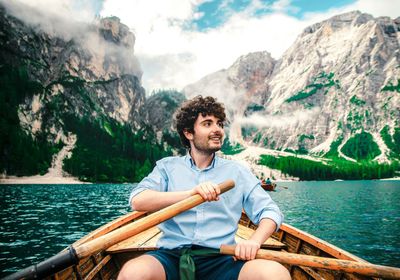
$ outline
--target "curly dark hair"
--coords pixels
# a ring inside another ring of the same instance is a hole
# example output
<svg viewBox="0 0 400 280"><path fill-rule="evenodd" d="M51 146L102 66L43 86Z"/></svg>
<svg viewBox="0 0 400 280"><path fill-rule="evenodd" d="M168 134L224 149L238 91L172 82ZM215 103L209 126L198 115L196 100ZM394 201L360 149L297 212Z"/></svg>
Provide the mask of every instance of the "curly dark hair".
<svg viewBox="0 0 400 280"><path fill-rule="evenodd" d="M209 96L203 98L200 94L192 99L185 102L175 111L174 117L175 127L180 137L181 142L185 147L190 148L190 143L183 133L185 130L191 133L194 133L194 124L197 119L200 112L204 118L207 115L212 115L217 118L224 122L226 121L225 106L221 103L217 102L216 98Z"/></svg>

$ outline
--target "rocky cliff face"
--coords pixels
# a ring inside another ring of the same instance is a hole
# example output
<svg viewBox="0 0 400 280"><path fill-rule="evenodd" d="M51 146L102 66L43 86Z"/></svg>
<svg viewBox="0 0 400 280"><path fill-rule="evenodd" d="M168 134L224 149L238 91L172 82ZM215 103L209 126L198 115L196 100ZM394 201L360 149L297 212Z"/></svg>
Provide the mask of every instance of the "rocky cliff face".
<svg viewBox="0 0 400 280"><path fill-rule="evenodd" d="M22 126L33 135L39 131L45 131L54 137L64 134L62 122L60 122L60 114L71 113L80 117L85 116L91 118L95 118L100 115L105 115L114 119L121 123L129 123L135 126L139 124L139 109L145 101L145 94L140 82L141 76L140 66L134 55L134 46L135 38L126 25L121 24L118 18L105 18L91 24L81 24L75 23L75 35L72 31L68 35L62 34L52 34L43 25L23 19L17 4L5 3L0 8L0 34L1 38L0 59L3 65L26 69L29 79L39 83L43 87L38 94L25 99L19 107L18 112ZM29 13L32 18L37 18L41 16L39 12L32 9ZM58 26L65 24L62 20L53 19L53 25Z"/></svg>
<svg viewBox="0 0 400 280"><path fill-rule="evenodd" d="M145 123L149 124L152 128L161 138L164 131L169 131L173 130L173 115L177 108L186 100L185 96L181 93L176 91L170 90L164 90L156 93L147 98L145 103L141 110L141 115L143 118Z"/></svg>
<svg viewBox="0 0 400 280"><path fill-rule="evenodd" d="M257 52L240 57L230 68L218 71L203 78L199 81L193 84L186 86L183 91L190 98L199 95L211 95L216 97L225 103L231 117L243 114L248 104L252 102L256 102L261 103L265 101L263 95L268 89L268 85L263 82L269 80L272 74L276 61L272 58L268 52Z"/></svg>
<svg viewBox="0 0 400 280"><path fill-rule="evenodd" d="M84 181L119 182L136 182L148 173L157 159L172 153L171 149L157 141L155 130L160 128L153 122L163 123L159 116L155 119L149 115L142 116L146 102L145 93L140 81L142 73L134 52L135 37L124 24L114 17L95 20L91 23L82 23L70 18L55 17L14 1L8 2L0 0L0 139L0 172L2 176L17 175L52 174L51 170L58 166L56 174L62 174L61 168ZM169 137L167 142L174 142L173 137ZM159 141L165 140L161 134Z"/></svg>
<svg viewBox="0 0 400 280"><path fill-rule="evenodd" d="M237 112L232 121L230 137L231 141L244 141L275 149L284 149L313 154L323 155L331 151L351 160L353 158L342 153L342 149L350 139L359 141L360 135L370 135L367 145L379 146L379 151L373 154L374 160L385 161L390 157L391 150L400 126L400 46L400 18L394 20L386 17L378 18L357 11L337 16L306 28L293 44L278 61L274 61L267 52L251 54L242 57L229 68L208 76L196 83L185 88L186 95L191 96L199 93L221 97L233 111Z"/></svg>

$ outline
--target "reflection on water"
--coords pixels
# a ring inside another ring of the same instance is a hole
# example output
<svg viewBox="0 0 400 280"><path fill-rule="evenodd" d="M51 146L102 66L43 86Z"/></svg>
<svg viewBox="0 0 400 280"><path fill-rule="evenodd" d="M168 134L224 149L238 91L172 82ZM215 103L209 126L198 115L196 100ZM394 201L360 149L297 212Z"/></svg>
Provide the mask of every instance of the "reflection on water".
<svg viewBox="0 0 400 280"><path fill-rule="evenodd" d="M48 258L101 225L130 211L127 202L132 185L120 184L84 185L0 185L0 277ZM278 183L277 191L270 194L280 206L285 215L285 221L371 262L400 267L400 193L400 181L345 181L341 182L306 182Z"/></svg>

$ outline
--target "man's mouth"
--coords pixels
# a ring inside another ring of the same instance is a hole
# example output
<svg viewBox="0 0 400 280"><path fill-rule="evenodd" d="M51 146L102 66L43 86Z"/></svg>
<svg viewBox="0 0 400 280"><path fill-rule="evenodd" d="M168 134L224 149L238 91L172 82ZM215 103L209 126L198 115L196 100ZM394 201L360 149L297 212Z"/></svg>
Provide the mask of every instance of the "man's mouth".
<svg viewBox="0 0 400 280"><path fill-rule="evenodd" d="M215 142L221 142L222 137L220 136L211 136L213 137L209 137L209 139Z"/></svg>

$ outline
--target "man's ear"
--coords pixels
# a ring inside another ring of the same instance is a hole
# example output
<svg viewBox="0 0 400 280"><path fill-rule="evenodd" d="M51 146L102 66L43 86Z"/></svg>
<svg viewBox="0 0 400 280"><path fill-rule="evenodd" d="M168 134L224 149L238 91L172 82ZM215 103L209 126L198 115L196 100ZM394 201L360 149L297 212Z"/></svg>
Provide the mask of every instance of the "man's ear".
<svg viewBox="0 0 400 280"><path fill-rule="evenodd" d="M193 140L193 133L190 132L186 129L184 129L183 132L184 136L190 141L191 140Z"/></svg>

